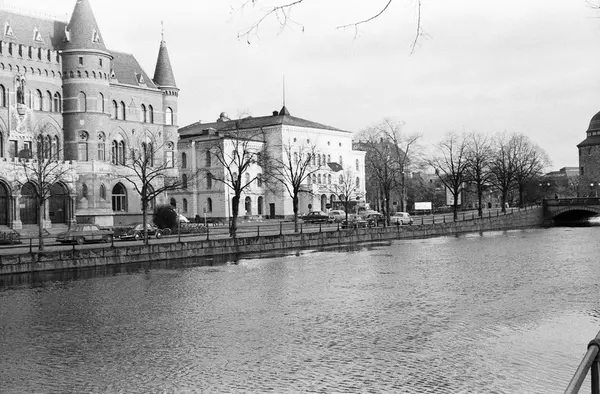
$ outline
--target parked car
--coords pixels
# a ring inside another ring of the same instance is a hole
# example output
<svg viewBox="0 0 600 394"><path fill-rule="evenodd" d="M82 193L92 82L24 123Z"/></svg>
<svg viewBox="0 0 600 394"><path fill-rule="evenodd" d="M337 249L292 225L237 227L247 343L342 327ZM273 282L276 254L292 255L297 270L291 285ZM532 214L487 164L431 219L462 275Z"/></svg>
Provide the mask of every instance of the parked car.
<svg viewBox="0 0 600 394"><path fill-rule="evenodd" d="M85 242L111 242L113 238L114 233L112 229L102 228L94 224L76 224L69 227L67 231L57 234L56 241L62 243L73 243L82 244Z"/></svg>
<svg viewBox="0 0 600 394"><path fill-rule="evenodd" d="M329 215L328 215L321 211L312 211L307 214L302 217L302 218L305 223L325 223L329 222Z"/></svg>
<svg viewBox="0 0 600 394"><path fill-rule="evenodd" d="M125 240L131 239L138 240L144 238L144 229L143 224L137 224L128 228L118 239ZM163 231L153 224L147 223L146 226L147 232L149 237L154 235L158 239L163 236Z"/></svg>
<svg viewBox="0 0 600 394"><path fill-rule="evenodd" d="M329 212L329 216L330 222L333 222L338 223L345 219L345 215L346 217L345 211L341 210L332 210Z"/></svg>
<svg viewBox="0 0 600 394"><path fill-rule="evenodd" d="M384 215L378 212L371 211L365 215L362 216L363 219L367 221L367 226L372 227L383 226L385 223L385 219Z"/></svg>
<svg viewBox="0 0 600 394"><path fill-rule="evenodd" d="M390 221L391 225L412 225L413 221L413 219L410 215L409 213L403 212L396 212L395 214L391 216Z"/></svg>
<svg viewBox="0 0 600 394"><path fill-rule="evenodd" d="M367 227L367 221L362 218L361 216L354 214L349 214L347 220L344 218L341 223L341 228L345 229L352 228L363 228Z"/></svg>

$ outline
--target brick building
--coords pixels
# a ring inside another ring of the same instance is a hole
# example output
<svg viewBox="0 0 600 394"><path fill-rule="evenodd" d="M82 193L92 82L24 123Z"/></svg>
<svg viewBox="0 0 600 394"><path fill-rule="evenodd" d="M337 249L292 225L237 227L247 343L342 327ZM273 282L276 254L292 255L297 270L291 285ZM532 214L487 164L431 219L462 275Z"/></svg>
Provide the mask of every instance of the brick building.
<svg viewBox="0 0 600 394"><path fill-rule="evenodd" d="M177 146L177 110L178 92L165 41L161 40L154 76L150 79L133 55L107 49L88 0L77 0L69 22L4 9L0 10L0 153L0 225L19 229L24 225L42 223L45 227L75 221L114 225L140 220L140 198L130 183L121 177L129 171L124 165L131 152L141 146L152 147L157 163L169 162L173 168L165 171L165 176L177 176L175 161ZM67 169L63 178L54 185L42 218L38 217L37 203L31 190L39 186L32 182L23 183L23 161L31 158L58 159Z"/></svg>

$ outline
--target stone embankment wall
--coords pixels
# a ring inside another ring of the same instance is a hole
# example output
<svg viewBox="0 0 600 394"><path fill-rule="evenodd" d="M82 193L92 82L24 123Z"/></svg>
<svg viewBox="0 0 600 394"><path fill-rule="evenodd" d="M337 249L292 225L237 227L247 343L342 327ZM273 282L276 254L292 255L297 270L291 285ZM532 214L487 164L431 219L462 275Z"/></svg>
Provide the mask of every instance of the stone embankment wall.
<svg viewBox="0 0 600 394"><path fill-rule="evenodd" d="M471 220L425 225L334 231L330 232L267 236L174 243L156 244L110 248L83 249L55 252L37 253L8 256L0 256L0 275L56 270L68 270L76 268L87 268L122 264L161 261L193 260L205 257L243 253L255 253L328 246L343 245L401 239L424 238L474 232L515 229L541 226L543 219L542 207L500 216Z"/></svg>

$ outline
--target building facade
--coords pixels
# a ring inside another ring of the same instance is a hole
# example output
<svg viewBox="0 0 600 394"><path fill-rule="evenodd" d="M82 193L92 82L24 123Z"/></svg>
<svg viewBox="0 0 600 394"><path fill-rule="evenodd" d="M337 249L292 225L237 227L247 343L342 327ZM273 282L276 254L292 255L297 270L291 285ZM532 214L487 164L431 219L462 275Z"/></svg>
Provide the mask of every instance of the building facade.
<svg viewBox="0 0 600 394"><path fill-rule="evenodd" d="M586 139L577 145L579 156L579 178L578 193L580 197L595 196L599 196L600 180L600 111L591 120L586 135Z"/></svg>
<svg viewBox="0 0 600 394"><path fill-rule="evenodd" d="M0 26L3 30L0 39L0 225L19 229L24 225L41 223L45 226L75 222L93 222L106 226L124 224L138 219L141 211L140 196L124 175L132 175L126 161L133 151L141 146L151 147L157 163L169 162L172 169L165 170L165 176L178 176L174 158L177 154L177 108L178 92L165 41L161 40L154 78L148 76L133 55L107 49L88 0L77 0L69 23L8 10L0 10ZM32 190L41 187L32 181L24 181L23 172L29 160L59 160L68 170L53 188L42 218L38 217Z"/></svg>
<svg viewBox="0 0 600 394"><path fill-rule="evenodd" d="M226 176L227 169L215 155L241 148L232 137L233 131L238 135L245 135L251 141L243 148L257 152L265 152L275 163L287 163L300 154L310 152L311 161L307 169L310 174L302 182L298 208L300 213L316 210L327 211L340 205L345 188L354 206L365 202L364 152L352 149L352 133L293 116L285 106L279 111L274 111L272 115L231 120L223 112L216 122L208 123L197 122L179 129L180 138L178 150L181 155L182 173L197 174L194 181L176 195L176 204L187 217L206 216L210 218L230 218L232 210L232 189L221 182L214 182L215 178ZM293 216L293 199L281 182L265 181L259 159L247 168L242 178L250 182L239 200L239 215L249 217L280 218ZM341 183L351 183L350 187L343 188Z"/></svg>

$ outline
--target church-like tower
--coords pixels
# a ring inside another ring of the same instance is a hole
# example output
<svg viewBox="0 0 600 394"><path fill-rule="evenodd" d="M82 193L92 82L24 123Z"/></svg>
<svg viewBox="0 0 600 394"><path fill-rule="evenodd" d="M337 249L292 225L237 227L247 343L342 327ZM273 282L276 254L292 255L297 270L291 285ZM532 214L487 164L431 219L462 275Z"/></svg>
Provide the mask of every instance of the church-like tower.
<svg viewBox="0 0 600 394"><path fill-rule="evenodd" d="M579 170L580 178L578 192L579 196L583 197L587 196L594 197L600 196L600 117L600 111L591 119L586 135L586 139L577 145L579 153Z"/></svg>
<svg viewBox="0 0 600 394"><path fill-rule="evenodd" d="M108 52L92 11L89 0L78 0L69 23L66 27L65 34L65 41L62 52L63 102L64 154L65 160L74 160L87 161L96 152L99 139L98 132L107 133L104 129L111 115L106 109L109 96L109 86L112 55Z"/></svg>
<svg viewBox="0 0 600 394"><path fill-rule="evenodd" d="M161 41L153 81L157 87L162 91L163 98L162 103L164 118L164 126L165 142L169 136L174 137L177 142L178 130L177 124L178 104L178 98L179 90L177 87L166 44L164 37ZM172 148L176 153L176 145Z"/></svg>

